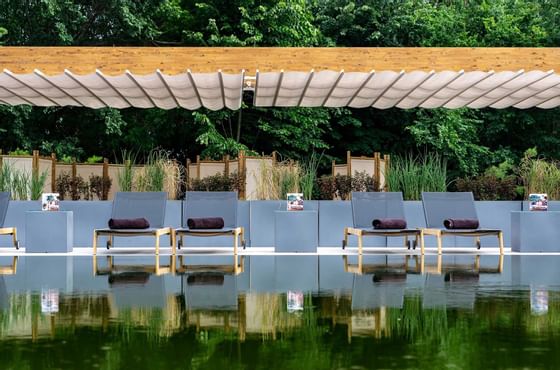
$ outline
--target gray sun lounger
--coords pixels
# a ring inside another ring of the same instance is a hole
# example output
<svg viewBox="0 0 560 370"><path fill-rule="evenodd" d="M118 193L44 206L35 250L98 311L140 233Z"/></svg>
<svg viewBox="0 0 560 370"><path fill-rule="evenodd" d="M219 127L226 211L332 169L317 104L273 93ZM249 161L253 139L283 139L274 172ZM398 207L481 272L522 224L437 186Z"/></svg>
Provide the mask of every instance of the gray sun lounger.
<svg viewBox="0 0 560 370"><path fill-rule="evenodd" d="M5 227L4 224L7 212L9 206L10 196L10 192L0 192L0 235L12 235L13 244L16 249L19 249L19 242L17 239L17 231L15 227Z"/></svg>
<svg viewBox="0 0 560 370"><path fill-rule="evenodd" d="M184 236L204 237L225 236L233 236L234 240L234 254L238 254L237 253L240 238L241 244L245 249L244 228L237 226L237 219L238 197L237 192L203 192L194 191L186 193L183 220L183 227L176 230L176 235L179 237L178 248L185 247ZM224 228L220 229L189 229L187 223L188 218L202 218L205 217L221 217L224 221Z"/></svg>
<svg viewBox="0 0 560 370"><path fill-rule="evenodd" d="M422 192L422 201L427 227L423 230L423 234L435 236L437 241L438 254L442 254L442 237L447 236L474 237L477 250L481 247L480 237L485 236L497 236L500 250L500 254L504 253L503 231L498 229L479 228L475 229L445 229L443 224L445 219L451 218L464 219L478 219L474 199L472 192Z"/></svg>
<svg viewBox="0 0 560 370"><path fill-rule="evenodd" d="M344 231L344 239L342 243L343 249L348 245L348 235L354 235L358 237L358 250L361 255L363 248L363 236L404 237L404 246L410 249L408 237L414 235L414 249L419 243L421 248L421 253L424 254L424 248L422 234L422 230L418 229L374 229L372 225L372 221L377 218L394 218L405 219L404 205L402 193L398 192L353 192L351 201L352 207L353 227L346 227Z"/></svg>
<svg viewBox="0 0 560 370"><path fill-rule="evenodd" d="M93 254L96 255L97 251L97 240L99 236L108 236L107 249L112 246L114 237L154 236L156 238L155 253L159 254L160 237L163 235L170 235L170 244L175 255L175 234L172 228L163 226L167 199L167 192L117 192L114 199L111 218L116 219L122 219L143 218L147 219L150 225L149 229L114 229L106 228L94 230L93 243Z"/></svg>

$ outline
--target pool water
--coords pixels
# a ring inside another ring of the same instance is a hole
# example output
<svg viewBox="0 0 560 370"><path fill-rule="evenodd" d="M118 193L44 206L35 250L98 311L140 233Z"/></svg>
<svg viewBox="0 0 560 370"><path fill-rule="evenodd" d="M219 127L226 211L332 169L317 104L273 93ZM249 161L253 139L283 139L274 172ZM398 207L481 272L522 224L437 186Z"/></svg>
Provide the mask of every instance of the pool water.
<svg viewBox="0 0 560 370"><path fill-rule="evenodd" d="M336 256L231 256L199 255L176 258L116 255L112 257L0 257L0 369L205 369L407 369L558 368L560 354L560 256L494 256L454 255L417 257L400 255Z"/></svg>

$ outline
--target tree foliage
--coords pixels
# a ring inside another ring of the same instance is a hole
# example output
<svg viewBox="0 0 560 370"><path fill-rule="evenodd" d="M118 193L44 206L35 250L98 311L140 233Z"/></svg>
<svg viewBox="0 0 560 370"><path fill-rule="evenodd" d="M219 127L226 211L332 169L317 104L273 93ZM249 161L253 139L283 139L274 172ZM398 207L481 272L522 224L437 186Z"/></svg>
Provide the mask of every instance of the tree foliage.
<svg viewBox="0 0 560 370"><path fill-rule="evenodd" d="M155 109L94 110L71 107L0 107L0 135L3 150L34 149L82 159L95 154L115 158L125 148L146 152L155 147L162 147L171 151L182 160L200 153L204 156L217 157L243 150L268 153L273 150L295 159L305 157L315 150L325 150L326 158L342 158L347 150L368 156L377 151L393 154L435 150L445 156L452 172L461 175L473 175L507 159L518 161L527 148L535 146L548 158L560 158L559 109L548 110L530 109L437 110L292 108L258 108L251 106L252 95L246 94L242 110L213 112L203 109L193 112L177 109L166 111ZM0 9L0 42L4 45L108 45L210 46L560 46L560 3L555 0L449 0L429 1L407 0L230 0L107 0L103 1L81 0L4 0Z"/></svg>

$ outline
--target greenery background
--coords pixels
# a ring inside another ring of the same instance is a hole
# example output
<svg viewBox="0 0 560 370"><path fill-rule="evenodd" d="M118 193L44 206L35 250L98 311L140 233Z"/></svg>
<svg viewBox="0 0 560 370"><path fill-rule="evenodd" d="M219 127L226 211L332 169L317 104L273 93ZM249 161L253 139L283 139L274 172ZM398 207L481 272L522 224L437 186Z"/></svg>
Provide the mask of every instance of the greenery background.
<svg viewBox="0 0 560 370"><path fill-rule="evenodd" d="M358 155L371 155L375 151L392 154L438 152L446 159L450 178L475 175L492 165L507 161L517 164L527 148L537 147L539 155L552 159L560 159L559 109L543 110L402 109L254 108L248 93L242 110L213 112L202 109L197 111L148 109L105 109L95 110L71 107L58 107L0 106L0 138L3 151L40 149L44 154L55 152L58 157L76 157L79 161L96 154L118 160L123 147L145 153L154 148L162 148L181 161L197 154L212 157L235 153L241 148L265 154L275 150L284 158L301 159L314 151L325 152L323 171L331 158L344 158L347 149ZM4 0L0 9L1 41L3 45L190 46L560 46L560 3L556 0L472 0L421 1L405 0L294 0L290 1L218 0L205 1L179 0L54 0L28 1L24 7L20 0Z"/></svg>

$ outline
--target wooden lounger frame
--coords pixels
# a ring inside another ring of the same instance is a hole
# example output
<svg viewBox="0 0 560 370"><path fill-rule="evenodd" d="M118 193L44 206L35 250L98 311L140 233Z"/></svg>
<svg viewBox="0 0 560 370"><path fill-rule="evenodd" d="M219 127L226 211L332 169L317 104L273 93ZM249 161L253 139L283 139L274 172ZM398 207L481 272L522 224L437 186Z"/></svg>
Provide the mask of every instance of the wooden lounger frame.
<svg viewBox="0 0 560 370"><path fill-rule="evenodd" d="M159 261L159 255L156 255L156 262L154 266L148 265L114 265L114 256L106 256L108 268L99 268L97 262L97 258L94 254L93 259L93 272L94 276L101 275L106 275L115 272L144 272L157 275L158 276L168 274L175 275L176 267L175 256L173 255L169 256L170 260L169 265L161 265Z"/></svg>
<svg viewBox="0 0 560 370"><path fill-rule="evenodd" d="M170 235L170 245L172 249L172 254L175 255L176 253L176 237L174 229L167 227L152 230L124 231L114 230L98 229L94 230L93 241L93 255L95 256L97 253L97 241L99 236L107 236L110 238L107 242L107 250L113 245L113 240L115 236L120 237L150 236L154 236L156 239L155 250L155 254L158 255L160 246L160 237L164 235Z"/></svg>
<svg viewBox="0 0 560 370"><path fill-rule="evenodd" d="M179 229L175 231L175 232L179 239L178 249L185 247L184 238L186 236L209 237L220 236L226 236L231 235L234 239L234 254L238 254L239 240L241 240L241 245L245 250L246 244L244 237L244 227L237 227L230 230L221 231L219 230L209 232L197 231L195 230Z"/></svg>
<svg viewBox="0 0 560 370"><path fill-rule="evenodd" d="M398 237L404 237L404 246L408 248L409 243L409 236L414 236L416 245L420 247L422 256L424 253L424 244L423 229L392 230L385 230L379 229L375 231L371 231L363 229L351 227L346 227L344 231L343 250L348 244L348 235L354 235L358 237L358 253L362 255L363 249L363 236L375 236Z"/></svg>
<svg viewBox="0 0 560 370"><path fill-rule="evenodd" d="M184 274L202 272L214 272L221 273L229 275L238 275L244 272L245 261L245 255L240 256L240 260L238 263L238 256L236 253L234 256L234 263L230 265L231 264L211 265L188 265L184 263L184 255L178 255L179 262L177 266L177 274Z"/></svg>
<svg viewBox="0 0 560 370"><path fill-rule="evenodd" d="M17 239L17 231L15 227L2 227L4 228L0 228L0 235L12 235L13 243L14 247L17 249L19 249L19 243Z"/></svg>
<svg viewBox="0 0 560 370"><path fill-rule="evenodd" d="M487 230L483 229L479 230L464 230L466 231L456 230L450 231L442 229L426 228L422 230L424 235L436 236L438 254L442 254L442 240L444 236L471 237L475 237L475 244L477 249L481 249L481 244L480 237L487 236L497 236L500 250L500 255L504 254L503 230Z"/></svg>

